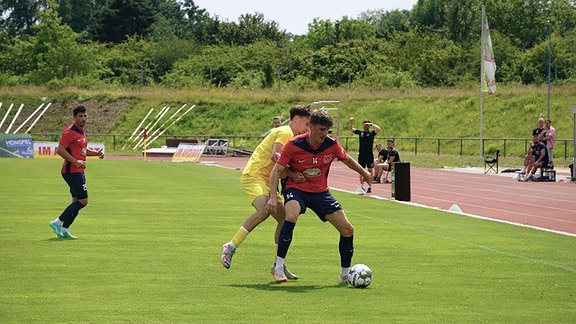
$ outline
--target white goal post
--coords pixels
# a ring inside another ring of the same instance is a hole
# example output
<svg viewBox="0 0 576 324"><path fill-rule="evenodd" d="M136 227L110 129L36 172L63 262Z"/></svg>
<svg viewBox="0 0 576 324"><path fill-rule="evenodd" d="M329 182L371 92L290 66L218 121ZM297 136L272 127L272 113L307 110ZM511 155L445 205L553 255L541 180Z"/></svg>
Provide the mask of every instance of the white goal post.
<svg viewBox="0 0 576 324"><path fill-rule="evenodd" d="M336 134L332 134L332 137L335 137L338 141L340 138L341 126L340 107L340 101L326 100L324 101L316 101L312 103L312 106L318 108L323 108L329 111L335 121L335 127L332 128L333 132L335 128Z"/></svg>

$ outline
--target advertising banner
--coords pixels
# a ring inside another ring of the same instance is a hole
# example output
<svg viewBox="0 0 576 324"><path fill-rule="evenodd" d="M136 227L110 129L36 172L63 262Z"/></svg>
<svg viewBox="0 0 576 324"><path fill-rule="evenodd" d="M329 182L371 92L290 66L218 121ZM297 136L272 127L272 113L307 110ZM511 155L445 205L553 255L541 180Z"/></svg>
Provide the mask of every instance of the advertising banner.
<svg viewBox="0 0 576 324"><path fill-rule="evenodd" d="M0 157L7 157L30 158L34 158L34 143L31 136L27 134L0 134Z"/></svg>
<svg viewBox="0 0 576 324"><path fill-rule="evenodd" d="M58 142L34 142L33 148L34 150L34 158L61 158L57 153ZM105 147L104 143L89 143L88 147L95 150L100 148L105 154Z"/></svg>

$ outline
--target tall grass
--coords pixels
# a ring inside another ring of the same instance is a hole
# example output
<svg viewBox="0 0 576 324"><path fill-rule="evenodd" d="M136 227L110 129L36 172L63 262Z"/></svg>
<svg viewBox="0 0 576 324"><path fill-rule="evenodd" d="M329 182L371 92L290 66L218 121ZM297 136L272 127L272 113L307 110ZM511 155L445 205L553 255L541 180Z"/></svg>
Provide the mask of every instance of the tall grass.
<svg viewBox="0 0 576 324"><path fill-rule="evenodd" d="M171 136L200 136L205 137L252 136L256 138L270 127L273 115L281 115L284 119L288 118L289 107L296 103L309 103L321 100L339 100L339 110L331 112L340 119L334 131L342 136L351 136L346 124L351 115L358 121L369 119L382 127L381 140L387 137L404 138L423 138L417 150L423 153L437 153L437 144L424 138L464 138L463 147L459 141L444 140L441 154L459 154L461 149L468 156L481 155L477 140L480 136L479 94L477 89L431 89L375 91L352 90L344 89L300 92L282 89L255 90L251 89L166 89L153 87L138 89L114 89L92 90L65 89L56 93L40 88L0 88L0 96L6 100L27 102L32 106L43 97L64 103L72 98L83 100L93 98L106 101L128 99L133 103L107 130L107 134L130 135L151 107L157 110L164 106L178 107L185 103L198 106L164 134ZM539 117L547 117L547 90L545 86L509 87L500 84L495 96L484 96L483 111L483 136L486 140L484 147L484 154L494 154L496 150L504 151L502 138L515 139L507 148L507 155L521 157L527 148L523 140L529 139ZM576 92L573 86L554 86L552 90L550 116L557 131L557 139L573 140L573 115L570 108L576 106ZM412 140L396 143L399 149L405 151L416 151ZM128 136L117 138L119 147ZM572 146L568 144L568 156L572 156ZM52 129L60 129L65 125L55 125ZM106 143L111 146L111 140L107 136ZM356 145L351 144L349 149L355 149ZM252 143L240 143L248 146Z"/></svg>

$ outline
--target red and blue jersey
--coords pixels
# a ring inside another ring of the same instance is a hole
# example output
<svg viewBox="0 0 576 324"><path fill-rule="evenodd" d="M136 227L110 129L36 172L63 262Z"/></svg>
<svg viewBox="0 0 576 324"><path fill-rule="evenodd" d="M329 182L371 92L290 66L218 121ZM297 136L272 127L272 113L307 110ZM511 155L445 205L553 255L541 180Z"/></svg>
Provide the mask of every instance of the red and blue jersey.
<svg viewBox="0 0 576 324"><path fill-rule="evenodd" d="M277 163L285 167L289 165L291 170L295 172L299 172L305 176L307 180L301 183L296 183L289 178L286 184L286 188L293 188L310 193L318 193L328 191L328 183L327 179L331 163L337 159L343 161L348 160L348 155L339 142L332 138L328 137L318 146L314 147L309 143L307 134L302 134L287 142L282 151L281 156Z"/></svg>
<svg viewBox="0 0 576 324"><path fill-rule="evenodd" d="M88 144L86 132L82 129L78 127L74 123L64 130L64 131L59 142L59 144L65 147L67 152L71 155L76 159L82 161L86 161L87 148L87 144ZM64 160L61 171L63 173L84 173L84 168L78 168L73 164L68 161Z"/></svg>

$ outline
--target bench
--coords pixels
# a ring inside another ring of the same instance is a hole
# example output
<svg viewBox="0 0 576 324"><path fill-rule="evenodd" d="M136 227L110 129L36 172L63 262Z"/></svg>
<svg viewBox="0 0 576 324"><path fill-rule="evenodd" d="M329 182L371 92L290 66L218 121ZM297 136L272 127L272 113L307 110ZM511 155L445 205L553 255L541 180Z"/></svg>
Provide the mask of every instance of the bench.
<svg viewBox="0 0 576 324"><path fill-rule="evenodd" d="M166 141L166 146L168 147L172 147L177 148L180 143L191 144L200 144L198 140L196 139L174 139L167 138Z"/></svg>

